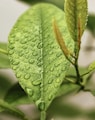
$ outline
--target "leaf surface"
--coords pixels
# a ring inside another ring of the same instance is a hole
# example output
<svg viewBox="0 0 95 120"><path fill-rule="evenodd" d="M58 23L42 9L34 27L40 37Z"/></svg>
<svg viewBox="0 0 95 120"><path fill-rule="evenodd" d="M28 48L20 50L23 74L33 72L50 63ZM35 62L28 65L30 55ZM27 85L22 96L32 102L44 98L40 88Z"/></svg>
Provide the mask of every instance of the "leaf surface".
<svg viewBox="0 0 95 120"><path fill-rule="evenodd" d="M14 71L18 79L20 84L30 97L36 104L40 110L46 110L56 95L65 76L65 74L68 69L70 64L66 59L61 50L57 42L56 41L55 35L53 29L52 23L54 18L58 21L60 30L63 34L65 41L65 43L69 49L73 51L73 40L71 43L71 38L68 31L65 20L63 11L62 11L56 7L50 4L40 4L36 5L31 8L20 17L11 32L9 36L9 42L8 46L9 56L12 68Z"/></svg>
<svg viewBox="0 0 95 120"><path fill-rule="evenodd" d="M68 27L70 33L74 41L77 41L78 39L79 33L82 37L82 35L86 26L87 20L87 0L65 0L65 8L66 20Z"/></svg>

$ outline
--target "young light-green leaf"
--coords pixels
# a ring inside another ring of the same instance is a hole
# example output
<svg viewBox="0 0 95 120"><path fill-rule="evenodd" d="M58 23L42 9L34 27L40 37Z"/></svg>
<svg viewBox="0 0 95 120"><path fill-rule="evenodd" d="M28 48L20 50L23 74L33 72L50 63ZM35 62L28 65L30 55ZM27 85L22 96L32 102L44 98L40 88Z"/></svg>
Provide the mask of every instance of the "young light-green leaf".
<svg viewBox="0 0 95 120"><path fill-rule="evenodd" d="M72 38L73 38L74 41L77 41L78 39L79 33L82 37L82 35L86 26L87 20L87 0L65 0L65 10L66 20L68 27L70 33Z"/></svg>
<svg viewBox="0 0 95 120"><path fill-rule="evenodd" d="M7 44L5 43L0 43L0 51L1 49L0 54L0 68L10 68L10 64L7 54ZM2 53L5 52L5 54Z"/></svg>
<svg viewBox="0 0 95 120"><path fill-rule="evenodd" d="M19 81L19 82L23 88L31 98L36 104L40 110L46 110L51 102L54 98L55 97L60 86L65 76L65 74L69 67L70 63L66 59L61 50L57 42L56 41L55 35L53 29L52 23L54 18L59 22L59 27L64 37L66 46L70 48L69 49L73 51L73 40L71 43L71 38L69 35L69 33L66 25L63 11L53 5L49 4L40 4L33 6L19 18L17 22L11 32L9 36L9 41L8 48L11 65Z"/></svg>

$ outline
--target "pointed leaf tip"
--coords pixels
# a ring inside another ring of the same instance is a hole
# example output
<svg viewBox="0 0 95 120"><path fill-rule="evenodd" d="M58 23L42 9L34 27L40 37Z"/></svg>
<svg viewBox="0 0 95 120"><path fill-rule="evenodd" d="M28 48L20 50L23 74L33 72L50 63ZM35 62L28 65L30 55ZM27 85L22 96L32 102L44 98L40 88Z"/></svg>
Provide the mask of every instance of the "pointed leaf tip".
<svg viewBox="0 0 95 120"><path fill-rule="evenodd" d="M74 41L77 41L78 39L78 35L79 33L78 24L80 18L81 28L81 37L85 29L87 22L88 11L87 8L87 0L65 0L65 12L66 20L68 27L70 33L72 38L73 38Z"/></svg>

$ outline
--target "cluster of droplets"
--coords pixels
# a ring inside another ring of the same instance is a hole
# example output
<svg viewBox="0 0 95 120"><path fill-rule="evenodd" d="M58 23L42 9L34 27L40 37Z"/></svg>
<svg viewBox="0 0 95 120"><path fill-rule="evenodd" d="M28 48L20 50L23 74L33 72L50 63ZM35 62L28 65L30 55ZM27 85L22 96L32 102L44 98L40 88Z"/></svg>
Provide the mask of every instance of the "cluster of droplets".
<svg viewBox="0 0 95 120"><path fill-rule="evenodd" d="M52 21L52 17L49 17L52 15L52 11L47 9L47 10L49 14L45 14L44 12L47 12L44 10L42 10L44 15L43 16L45 17L41 18L38 13L39 10L36 7L35 11L31 12L32 11L28 11L27 14L22 16L16 25L13 30L13 33L10 34L9 43L9 51L10 59L12 67L15 72L18 79L19 79L20 83L25 90L28 94L34 101L34 102L39 100L38 105L40 109L44 109L45 103L46 102L51 102L51 101L56 93L60 85L61 84L65 74L66 69L67 68L63 65L68 63L67 62L60 48L55 39L55 36L53 36L52 23L48 21ZM42 96L42 92L43 92L48 95L44 96L45 101L40 101ZM34 16L31 20L29 15ZM37 16L36 17L35 12L37 12ZM22 21L23 18L23 23Z"/></svg>

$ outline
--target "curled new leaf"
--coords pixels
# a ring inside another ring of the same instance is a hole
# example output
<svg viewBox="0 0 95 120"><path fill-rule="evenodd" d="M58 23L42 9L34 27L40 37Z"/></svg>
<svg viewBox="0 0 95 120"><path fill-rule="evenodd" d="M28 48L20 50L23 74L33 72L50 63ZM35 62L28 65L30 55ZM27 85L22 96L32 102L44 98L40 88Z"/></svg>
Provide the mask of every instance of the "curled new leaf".
<svg viewBox="0 0 95 120"><path fill-rule="evenodd" d="M74 41L77 41L79 38L78 39L80 33L81 36L82 36L83 33L87 22L87 0L65 0L65 8L66 20L68 27L69 30L72 37ZM80 32L80 31L79 26L81 29L81 35Z"/></svg>
<svg viewBox="0 0 95 120"><path fill-rule="evenodd" d="M54 29L54 30L58 44L60 45L60 47L67 58L70 54L70 51L68 50L66 46L63 38L59 29L55 20L54 21L53 25Z"/></svg>
<svg viewBox="0 0 95 120"><path fill-rule="evenodd" d="M54 19L53 25L54 31L56 38L56 39L58 43L66 58L73 64L74 64L71 60L70 54L71 55L72 55L71 52L70 52L65 44L65 40L64 40L60 31L55 20Z"/></svg>
<svg viewBox="0 0 95 120"><path fill-rule="evenodd" d="M56 19L59 23L60 30L61 30L66 41L65 41L67 48L68 46L70 50L73 50L73 42L70 42L70 38L67 27L66 25L63 11L62 11L56 7L50 4L40 4L33 6L19 18L17 22L11 32L9 36L9 41L8 48L10 61L12 68L14 71L19 81L19 82L31 99L31 101L33 100L41 111L45 111L48 107L56 95L65 76L65 74L68 69L70 64L65 57L55 39L55 36L53 30L52 24L52 20L55 16Z"/></svg>

